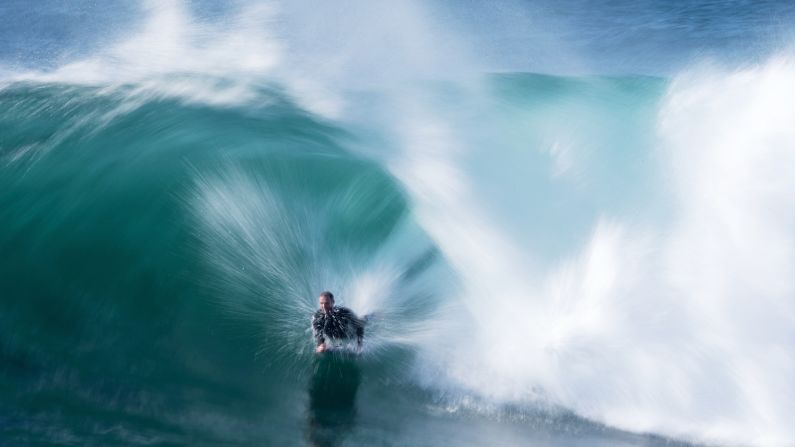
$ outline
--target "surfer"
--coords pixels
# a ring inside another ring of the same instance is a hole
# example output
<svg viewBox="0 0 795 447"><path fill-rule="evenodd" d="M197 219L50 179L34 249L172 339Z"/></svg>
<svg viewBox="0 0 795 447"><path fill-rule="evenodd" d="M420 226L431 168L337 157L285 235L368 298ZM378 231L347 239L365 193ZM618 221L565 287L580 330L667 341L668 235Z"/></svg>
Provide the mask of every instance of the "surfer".
<svg viewBox="0 0 795 447"><path fill-rule="evenodd" d="M329 349L326 345L327 338L336 340L349 339L356 337L358 349L361 351L364 333L364 322L356 316L354 312L344 307L334 305L334 297L332 293L327 290L319 294L319 310L312 316L312 325L313 333L316 343L316 352L321 353Z"/></svg>

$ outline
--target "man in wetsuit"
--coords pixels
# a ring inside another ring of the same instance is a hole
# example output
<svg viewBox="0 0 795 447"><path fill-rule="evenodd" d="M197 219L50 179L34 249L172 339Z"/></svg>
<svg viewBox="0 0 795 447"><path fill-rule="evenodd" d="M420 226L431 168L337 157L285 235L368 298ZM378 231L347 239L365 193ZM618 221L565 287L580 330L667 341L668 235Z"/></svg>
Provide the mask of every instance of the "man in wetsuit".
<svg viewBox="0 0 795 447"><path fill-rule="evenodd" d="M316 343L316 352L321 353L327 349L326 342L326 338L335 339L348 339L356 337L358 348L361 350L364 333L364 322L360 319L350 310L344 307L334 305L334 297L331 292L325 291L319 295L319 305L320 309L312 316L312 323L313 333Z"/></svg>

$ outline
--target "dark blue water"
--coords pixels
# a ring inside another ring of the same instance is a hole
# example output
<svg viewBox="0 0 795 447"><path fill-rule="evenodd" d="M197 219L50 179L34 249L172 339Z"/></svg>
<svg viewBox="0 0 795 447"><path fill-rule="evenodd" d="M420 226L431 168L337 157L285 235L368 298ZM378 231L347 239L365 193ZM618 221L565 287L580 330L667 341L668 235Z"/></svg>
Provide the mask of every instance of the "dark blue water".
<svg viewBox="0 0 795 447"><path fill-rule="evenodd" d="M446 2L437 0L426 5L429 20L438 26L456 31L457 37L476 50L488 69L560 73L564 71L600 73L670 74L704 57L740 64L759 61L785 47L791 39L795 7L788 1L612 1L600 4L583 1L509 1L486 5L476 1ZM67 3L51 0L32 3L19 0L7 0L0 7L4 25L0 31L0 57L5 64L20 67L52 67L79 56L84 56L111 42L123 38L142 18L147 5L120 1L97 2L81 1ZM335 35L320 35L324 28L305 21L315 8L328 9L325 19L333 26L359 14L346 9L353 5L323 6L306 1L291 5L280 5L281 9L291 13L273 24L281 37L299 42L296 37L309 36L301 42L304 52L340 37ZM225 17L240 7L208 0L183 3L197 21L210 21Z"/></svg>

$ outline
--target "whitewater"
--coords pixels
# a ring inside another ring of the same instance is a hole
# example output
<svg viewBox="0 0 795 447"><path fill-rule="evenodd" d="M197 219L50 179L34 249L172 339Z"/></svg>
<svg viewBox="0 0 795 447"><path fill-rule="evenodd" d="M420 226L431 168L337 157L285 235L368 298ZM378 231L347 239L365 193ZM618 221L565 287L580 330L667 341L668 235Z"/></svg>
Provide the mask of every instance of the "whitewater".
<svg viewBox="0 0 795 447"><path fill-rule="evenodd" d="M235 3L165 1L114 11L86 29L94 43L38 58L30 30L9 30L0 57L0 397L0 445L794 445L795 437L795 185L795 56L787 31L795 14L787 5L763 2L758 8L712 3L669 11L656 4L594 11L596 22L575 12L583 5L507 2L492 10L476 3L404 2L388 6L350 1ZM317 359L308 322L324 289L361 315L372 314L361 358ZM627 22L651 19L661 27L648 32L672 49L627 59L641 42L606 39ZM678 14L700 14L706 30L688 31L715 45L690 52L688 39L664 34L680 26ZM46 16L47 3L34 10L15 4L0 8L7 23ZM96 5L54 14L77 30ZM331 379L335 392L321 391Z"/></svg>

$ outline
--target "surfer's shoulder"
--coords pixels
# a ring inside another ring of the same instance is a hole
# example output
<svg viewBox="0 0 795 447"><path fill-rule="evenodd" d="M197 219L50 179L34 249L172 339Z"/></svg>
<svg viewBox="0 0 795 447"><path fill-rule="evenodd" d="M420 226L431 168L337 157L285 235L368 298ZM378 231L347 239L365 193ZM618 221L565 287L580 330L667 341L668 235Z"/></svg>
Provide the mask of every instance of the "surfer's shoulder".
<svg viewBox="0 0 795 447"><path fill-rule="evenodd" d="M353 312L349 309L345 307L341 306L336 306L335 309L336 312L340 314L349 315L353 314Z"/></svg>

